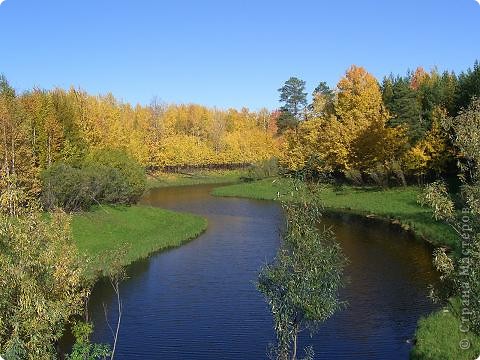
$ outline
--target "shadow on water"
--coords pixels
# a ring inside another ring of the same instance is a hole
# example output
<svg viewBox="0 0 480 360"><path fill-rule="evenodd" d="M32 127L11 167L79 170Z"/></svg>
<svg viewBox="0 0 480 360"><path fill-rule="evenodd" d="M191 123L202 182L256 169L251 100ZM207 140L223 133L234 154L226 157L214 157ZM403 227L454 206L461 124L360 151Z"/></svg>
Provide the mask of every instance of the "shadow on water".
<svg viewBox="0 0 480 360"><path fill-rule="evenodd" d="M124 311L116 359L265 359L268 345L274 338L271 316L262 297L255 288L254 282L261 267L275 255L280 242L278 229L283 221L280 206L273 202L213 197L208 194L215 185L156 189L149 192L142 200L143 204L199 214L206 217L209 223L207 231L198 238L178 248L159 253L128 268L129 278L122 284L121 291ZM317 359L407 359L411 346L409 340L413 336L418 319L435 309L428 299L428 285L438 281L431 265L431 249L409 235L381 222L364 221L356 217L335 215L324 218L324 225L333 227L350 261L347 269L348 285L340 295L350 305L324 324L312 339L307 333L301 336L301 345L313 344ZM93 292L89 309L95 328L93 342L111 342L111 334L104 317L103 302L109 308L109 322L115 323L115 300L113 292L107 282L99 282Z"/></svg>

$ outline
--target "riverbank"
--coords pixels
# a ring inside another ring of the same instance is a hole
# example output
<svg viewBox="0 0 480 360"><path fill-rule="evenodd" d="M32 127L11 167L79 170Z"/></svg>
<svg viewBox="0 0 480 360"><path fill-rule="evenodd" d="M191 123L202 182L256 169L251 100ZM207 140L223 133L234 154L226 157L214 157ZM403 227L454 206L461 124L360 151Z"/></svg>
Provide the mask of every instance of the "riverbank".
<svg viewBox="0 0 480 360"><path fill-rule="evenodd" d="M406 230L412 231L416 236L422 238L436 246L446 246L456 250L458 246L458 239L455 233L448 225L434 220L430 209L422 207L416 202L420 189L416 187L410 187L387 189L345 186L336 188L330 185L326 185L321 188L318 195L326 210L334 212L344 212L381 219L397 224ZM276 200L280 197L286 200L296 200L292 196L295 186L294 182L288 179L276 178L232 185L217 188L211 193L216 196L241 197L263 200Z"/></svg>
<svg viewBox="0 0 480 360"><path fill-rule="evenodd" d="M215 184L238 183L247 175L248 171L247 169L235 169L233 170L198 170L190 172L155 172L147 174L147 189L162 187L177 186L184 186L206 184Z"/></svg>
<svg viewBox="0 0 480 360"><path fill-rule="evenodd" d="M420 319L415 338L416 342L411 354L411 360L477 360L480 354L480 337L470 332L464 333L460 330L462 326L461 319L461 310L459 304L451 303L443 309L424 318ZM459 344L465 341L467 338L466 348L462 349Z"/></svg>
<svg viewBox="0 0 480 360"><path fill-rule="evenodd" d="M459 249L459 238L448 225L433 219L431 210L420 206L416 200L420 191L419 187L410 187L391 189L363 188L347 186L336 188L332 186L325 186L320 190L318 195L327 211L353 213L359 215L384 219L399 225L406 230L412 231L416 236L424 239L435 246L447 246L455 251ZM420 320L415 336L415 344L410 357L416 360L476 360L480 352L480 337L470 333L467 337L471 343L470 349L462 350L459 345L460 341L466 336L459 329L461 323L455 307L450 304L445 308ZM216 196L242 197L263 200L275 200L281 198L288 200L296 200L293 196L295 188L293 181L286 179L265 179L255 182L238 184L217 188L211 193Z"/></svg>
<svg viewBox="0 0 480 360"><path fill-rule="evenodd" d="M148 257L153 252L179 246L185 242L193 239L200 235L207 228L207 221L202 217L190 214L180 213L152 207L142 206L97 206L90 211L72 215L72 226L73 238L77 245L80 253L86 255L89 261L87 275L90 279L101 275L104 270L109 269L111 260L106 254L116 251L120 251L120 263L127 266L137 260Z"/></svg>
<svg viewBox="0 0 480 360"><path fill-rule="evenodd" d="M73 237L81 254L86 255L89 260L88 271L88 276L92 278L96 277L111 266L108 257L101 258L101 255L114 252L120 252L120 261L122 265L128 265L137 260L148 257L153 252L179 246L185 242L199 236L207 227L207 219L191 214L179 213L157 208L136 205L128 206L102 206L93 207L90 211L74 214L72 218L72 227ZM234 170L199 170L188 173L176 173L158 172L149 174L147 178L147 190L158 187L183 186L206 184L237 183L248 173L246 169L236 169Z"/></svg>

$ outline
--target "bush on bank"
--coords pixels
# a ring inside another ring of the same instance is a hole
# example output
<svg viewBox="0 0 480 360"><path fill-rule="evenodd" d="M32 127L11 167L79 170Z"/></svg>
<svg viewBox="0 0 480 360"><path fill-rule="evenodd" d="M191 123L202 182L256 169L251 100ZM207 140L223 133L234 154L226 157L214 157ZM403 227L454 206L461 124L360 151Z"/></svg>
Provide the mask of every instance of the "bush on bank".
<svg viewBox="0 0 480 360"><path fill-rule="evenodd" d="M78 167L65 163L56 163L42 173L42 201L44 208L48 210L59 206L69 212L89 209L92 205L101 203L108 204L128 204L135 203L145 190L146 184L146 178L143 168L132 158L122 151L116 150L104 150L90 154Z"/></svg>

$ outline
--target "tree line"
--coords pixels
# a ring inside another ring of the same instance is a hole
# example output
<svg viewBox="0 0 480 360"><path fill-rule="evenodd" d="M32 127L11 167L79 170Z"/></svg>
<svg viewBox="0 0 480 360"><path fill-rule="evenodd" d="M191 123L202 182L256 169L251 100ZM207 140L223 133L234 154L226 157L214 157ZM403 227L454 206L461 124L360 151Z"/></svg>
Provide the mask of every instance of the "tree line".
<svg viewBox="0 0 480 360"><path fill-rule="evenodd" d="M279 161L289 172L309 175L330 174L347 178L356 183L373 182L384 184L392 180L404 184L408 181L422 180L426 177L447 176L456 172L456 151L452 144L449 130L442 125L445 119L456 116L467 107L475 96L480 96L480 64L475 62L474 67L458 74L447 71L440 73L435 69L428 72L421 67L402 76L389 75L380 82L362 67L352 65L338 83L334 90L322 81L315 89L312 95L312 102L308 104L304 81L292 76L279 90L281 106L278 118L278 128L285 138Z"/></svg>
<svg viewBox="0 0 480 360"><path fill-rule="evenodd" d="M45 90L35 89L19 94L11 87L5 77L0 76L0 112L1 128L0 152L2 179L14 175L18 183L34 192L40 191L40 173L59 161L77 167L93 152L112 149L123 151L145 168L158 169L169 167L245 164L270 158L276 154L278 146L275 139L276 125L271 113L265 109L253 113L246 108L239 110L221 110L193 104L183 105L169 105L154 101L148 106L133 106L119 101L110 94L103 96L92 96L81 90L72 88L68 91L61 89Z"/></svg>

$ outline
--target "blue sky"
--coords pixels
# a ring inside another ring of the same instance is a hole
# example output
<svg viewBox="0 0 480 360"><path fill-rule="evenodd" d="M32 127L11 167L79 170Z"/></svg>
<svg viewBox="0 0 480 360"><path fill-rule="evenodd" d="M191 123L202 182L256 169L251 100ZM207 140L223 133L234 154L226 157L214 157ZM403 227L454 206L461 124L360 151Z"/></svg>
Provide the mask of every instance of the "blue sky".
<svg viewBox="0 0 480 360"><path fill-rule="evenodd" d="M475 59L480 59L480 5L474 0L356 0L332 1L192 0L50 0L5 0L0 6L0 70L19 92L36 86L42 88L78 86L94 94L110 92L125 102L147 104L155 95L167 102L188 103L192 102L224 108L246 106L254 110L264 106L272 109L278 106L278 88L292 75L306 80L309 92L322 80L334 86L350 64L362 65L379 78L390 73L403 73L420 65L427 69L436 66L441 70L447 69L460 71L472 66Z"/></svg>

